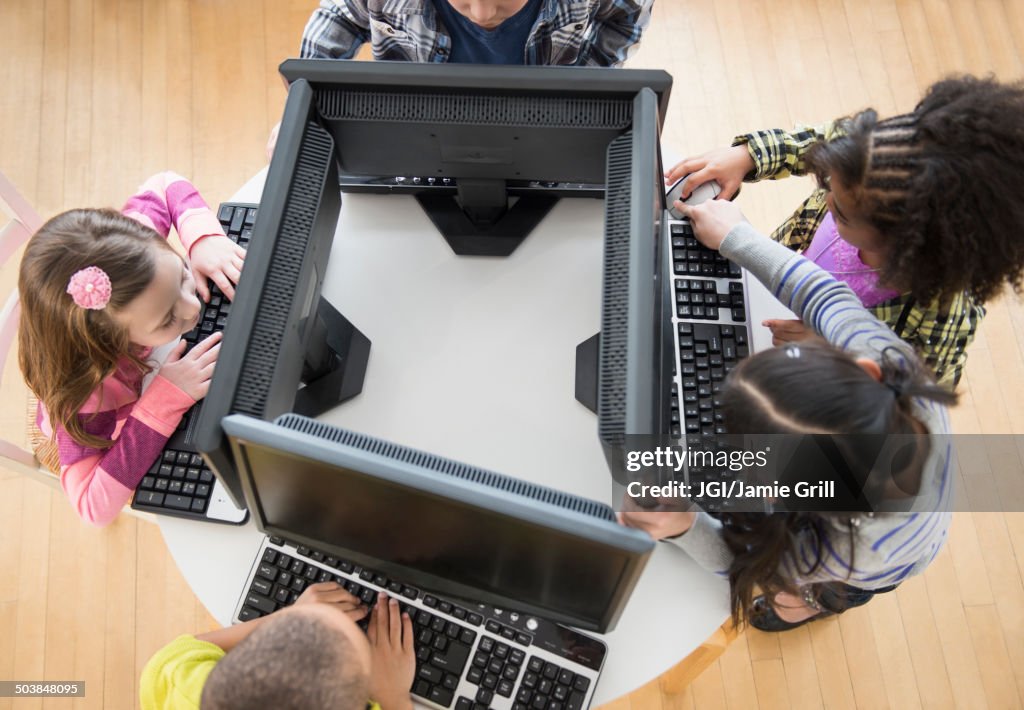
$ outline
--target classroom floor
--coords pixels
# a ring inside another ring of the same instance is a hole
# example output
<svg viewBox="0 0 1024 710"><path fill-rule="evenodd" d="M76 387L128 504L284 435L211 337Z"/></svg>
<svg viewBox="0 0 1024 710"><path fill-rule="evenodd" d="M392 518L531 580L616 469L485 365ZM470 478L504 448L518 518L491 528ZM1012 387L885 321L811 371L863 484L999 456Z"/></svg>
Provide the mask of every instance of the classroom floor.
<svg viewBox="0 0 1024 710"><path fill-rule="evenodd" d="M286 97L275 66L294 52L314 0L4 0L0 5L5 61L0 64L0 166L45 216L75 206L119 206L147 174L169 168L191 177L212 203L226 199L265 163L264 143ZM1024 75L1024 1L1015 0L658 0L642 48L627 66L665 68L676 78L663 138L684 156L725 144L743 130L825 120L871 105L885 115L911 108L929 83L950 72L994 73L1004 80ZM717 659L713 643L676 671L605 707L623 710L694 708L1020 708L1024 692L1024 513L956 515L950 543L926 574L846 615L780 635L744 632ZM87 681L86 700L0 700L0 708L130 708L137 705L137 676L151 653L176 635L205 630L214 623L185 584L154 525L125 516L103 531L82 525L58 492L0 469L0 679ZM994 303L975 343L953 420L958 433L1024 433L1024 306L1009 295ZM793 209L810 189L808 180L791 179L781 183L746 187L739 201L752 223L768 231ZM25 392L12 361L6 371L0 427L16 436L24 428ZM4 295L15 282L10 266L0 274Z"/></svg>

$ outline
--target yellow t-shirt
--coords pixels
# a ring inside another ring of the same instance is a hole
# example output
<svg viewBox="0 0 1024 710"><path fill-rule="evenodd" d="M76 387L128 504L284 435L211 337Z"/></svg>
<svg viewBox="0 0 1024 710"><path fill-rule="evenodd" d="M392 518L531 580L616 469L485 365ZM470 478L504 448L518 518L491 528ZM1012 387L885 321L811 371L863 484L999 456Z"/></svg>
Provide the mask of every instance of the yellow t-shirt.
<svg viewBox="0 0 1024 710"><path fill-rule="evenodd" d="M142 710L199 710L204 685L214 666L225 656L225 652L214 644L199 640L189 634L177 638L161 649L149 660L143 671L140 681L140 700ZM382 710L376 702L368 701L366 710Z"/></svg>
<svg viewBox="0 0 1024 710"><path fill-rule="evenodd" d="M184 635L177 638L161 649L150 659L143 671L140 682L140 700L142 710L199 710L203 688L209 674L217 663L224 657L225 653L221 648L209 642L201 641L190 635Z"/></svg>

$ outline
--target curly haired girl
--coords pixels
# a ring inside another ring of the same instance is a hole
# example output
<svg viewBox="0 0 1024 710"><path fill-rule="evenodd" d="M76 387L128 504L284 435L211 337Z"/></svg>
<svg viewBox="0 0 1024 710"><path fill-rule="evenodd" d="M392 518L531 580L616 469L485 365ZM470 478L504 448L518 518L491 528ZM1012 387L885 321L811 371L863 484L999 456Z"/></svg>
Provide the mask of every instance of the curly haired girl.
<svg viewBox="0 0 1024 710"><path fill-rule="evenodd" d="M22 312L19 327L19 362L26 381L40 401L39 427L57 441L62 487L82 519L101 526L115 519L187 410L206 394L219 350L219 334L212 335L185 354L185 341L180 342L161 367L150 361L152 349L171 342L194 327L200 314L199 294L208 298L207 276L232 298L245 252L228 239L203 199L187 179L165 172L148 180L120 212L103 209L73 209L51 218L29 241L20 266L19 283ZM173 224L192 264L172 249L165 239ZM159 366L159 372L143 392L143 377Z"/></svg>
<svg viewBox="0 0 1024 710"><path fill-rule="evenodd" d="M881 121L872 109L819 127L761 131L737 137L732 146L682 161L665 174L669 182L692 173L687 192L713 178L723 187L719 198L732 198L742 182L814 173L820 186L772 236L775 240L803 254L849 285L867 307L902 339L915 346L940 383L953 388L962 376L967 349L985 312L983 303L999 293L1006 282L1018 289L1024 268L1024 241L1018 234L1024 219L1024 203L1018 197L1024 174L1024 85L966 76L946 79L933 85L912 112ZM804 339L811 334L800 321L769 321L776 343Z"/></svg>

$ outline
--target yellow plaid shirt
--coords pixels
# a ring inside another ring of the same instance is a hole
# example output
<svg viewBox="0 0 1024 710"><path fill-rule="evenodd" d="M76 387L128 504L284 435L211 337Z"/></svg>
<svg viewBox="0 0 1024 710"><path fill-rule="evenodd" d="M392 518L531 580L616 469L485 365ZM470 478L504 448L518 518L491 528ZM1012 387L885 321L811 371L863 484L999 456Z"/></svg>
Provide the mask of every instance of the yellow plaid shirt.
<svg viewBox="0 0 1024 710"><path fill-rule="evenodd" d="M960 380L966 361L966 349L973 339L985 312L984 306L965 293L958 294L943 305L938 300L922 305L910 292L868 308L878 319L885 323L902 339L914 346L939 383L953 389ZM732 145L746 145L755 165L755 170L744 179L748 182L807 174L804 158L808 149L818 141L829 140L840 133L835 121L819 126L798 126L790 132L779 129L764 130L736 137ZM827 212L824 189L816 189L781 226L772 233L771 238L800 253L808 247Z"/></svg>

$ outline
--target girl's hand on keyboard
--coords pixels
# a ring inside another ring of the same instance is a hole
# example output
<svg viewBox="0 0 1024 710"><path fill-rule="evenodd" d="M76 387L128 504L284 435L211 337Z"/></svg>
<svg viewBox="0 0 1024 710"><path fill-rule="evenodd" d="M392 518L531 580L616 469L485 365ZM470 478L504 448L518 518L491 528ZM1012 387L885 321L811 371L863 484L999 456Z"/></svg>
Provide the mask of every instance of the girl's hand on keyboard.
<svg viewBox="0 0 1024 710"><path fill-rule="evenodd" d="M813 337L817 337L813 330L807 327L802 320L787 319L779 320L770 319L763 322L763 325L771 330L772 336L772 345L777 346L789 342L796 342L809 339Z"/></svg>
<svg viewBox="0 0 1024 710"><path fill-rule="evenodd" d="M183 340L177 345L160 368L159 375L173 384L197 402L206 396L214 370L220 347L221 333L216 332L198 343L188 353L183 355L187 342Z"/></svg>
<svg viewBox="0 0 1024 710"><path fill-rule="evenodd" d="M354 621L359 621L369 614L370 610L356 597L335 582L322 582L308 586L294 604L311 604L322 603L335 605Z"/></svg>
<svg viewBox="0 0 1024 710"><path fill-rule="evenodd" d="M370 688L371 696L382 708L402 710L413 707L410 695L416 669L416 662L412 621L408 614L401 612L398 601L382 593L378 596L367 631L372 653Z"/></svg>
<svg viewBox="0 0 1024 710"><path fill-rule="evenodd" d="M712 150L699 156L687 158L666 171L666 184L672 184L689 174L689 179L683 199L687 199L696 187L711 180L716 180L722 190L716 199L729 200L737 193L745 176L756 167L745 145Z"/></svg>
<svg viewBox="0 0 1024 710"><path fill-rule="evenodd" d="M704 246L717 251L731 229L737 225L747 221L739 207L733 202L715 199L706 201L698 205L690 206L677 201L676 206L682 215L690 220L696 237Z"/></svg>
<svg viewBox="0 0 1024 710"><path fill-rule="evenodd" d="M229 299L233 300L235 294L234 285L238 283L246 252L243 248L224 235L211 235L202 238L193 245L190 254L190 264L196 282L197 290L204 302L209 302L210 294L207 278L213 281Z"/></svg>

